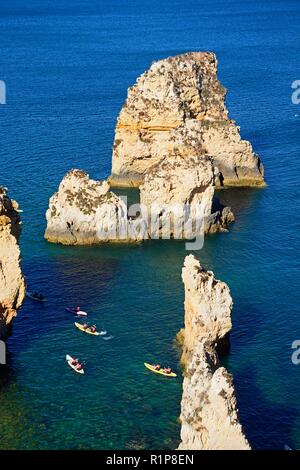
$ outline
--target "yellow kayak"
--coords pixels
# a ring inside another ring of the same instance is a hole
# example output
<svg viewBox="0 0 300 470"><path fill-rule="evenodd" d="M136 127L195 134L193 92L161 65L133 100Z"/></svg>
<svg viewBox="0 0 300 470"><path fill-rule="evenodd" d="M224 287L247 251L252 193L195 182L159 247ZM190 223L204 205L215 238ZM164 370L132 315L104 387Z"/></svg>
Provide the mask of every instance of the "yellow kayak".
<svg viewBox="0 0 300 470"><path fill-rule="evenodd" d="M101 333L97 331L95 332L90 331L89 328L85 329L82 324L81 324L77 322L74 323L77 328L82 331L88 334L94 335L98 336L102 334Z"/></svg>
<svg viewBox="0 0 300 470"><path fill-rule="evenodd" d="M144 363L145 367L151 371L157 374L163 375L169 377L174 377L178 376L173 372L169 373L164 372L162 369L158 370L156 370L154 366L148 363Z"/></svg>

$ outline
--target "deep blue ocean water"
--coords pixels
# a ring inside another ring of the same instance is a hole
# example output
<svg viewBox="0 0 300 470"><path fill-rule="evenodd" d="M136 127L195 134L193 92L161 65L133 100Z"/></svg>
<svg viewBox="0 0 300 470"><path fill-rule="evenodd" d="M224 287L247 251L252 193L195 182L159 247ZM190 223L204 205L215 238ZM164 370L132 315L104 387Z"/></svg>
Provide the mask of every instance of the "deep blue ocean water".
<svg viewBox="0 0 300 470"><path fill-rule="evenodd" d="M291 103L291 83L300 78L300 5L298 0L243 1L239 0L182 1L132 0L126 1L11 0L0 6L0 77L7 85L7 104L0 106L0 153L1 183L9 187L11 196L18 200L23 210L22 256L28 287L42 291L49 300L43 305L26 300L14 325L14 331L9 343L9 365L0 374L0 449L74 449L175 448L179 441L179 416L182 380L166 381L149 373L142 367L145 360L167 362L179 371L178 352L174 344L174 337L183 324L183 289L180 270L186 253L183 242L152 242L139 246L76 248L51 245L43 240L47 204L65 172L72 167L84 168L95 178L105 178L110 172L112 143L117 115L126 96L127 87L155 60L191 50L214 50L219 58L219 77L229 91L227 102L231 116L239 123L243 137L250 140L265 165L268 187L262 190L225 190L220 198L233 206L237 220L228 233L207 237L204 249L196 253L205 267L214 270L216 276L229 284L234 300L231 352L224 363L234 375L241 419L250 442L256 448L300 447L300 368L291 363L291 342L300 338L299 231L299 209L300 105ZM110 341L81 334L72 325L73 318L63 308L78 302L99 326L105 327L114 338ZM86 376L73 374L63 359L67 352L86 360Z"/></svg>

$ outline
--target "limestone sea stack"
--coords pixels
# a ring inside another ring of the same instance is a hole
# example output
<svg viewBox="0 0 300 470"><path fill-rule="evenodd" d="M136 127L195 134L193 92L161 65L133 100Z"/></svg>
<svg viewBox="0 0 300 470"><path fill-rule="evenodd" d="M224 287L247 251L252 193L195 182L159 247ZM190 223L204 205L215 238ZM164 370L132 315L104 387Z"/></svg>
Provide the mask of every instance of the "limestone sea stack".
<svg viewBox="0 0 300 470"><path fill-rule="evenodd" d="M191 52L155 62L151 65L150 69L138 78L135 85L129 88L127 98L119 115L116 128L113 150L111 184L118 186L139 186L152 168L175 153L180 155L187 160L194 156L211 156L215 167L219 169L217 184L221 186L264 186L263 167L258 156L253 151L250 142L241 139L238 126L229 118L225 103L226 91L217 78L217 59L213 52Z"/></svg>
<svg viewBox="0 0 300 470"><path fill-rule="evenodd" d="M107 181L99 181L91 179L87 173L81 170L73 169L66 174L60 184L57 192L50 198L49 207L46 213L47 225L45 237L48 241L68 245L91 245L105 242L138 241L140 237L138 233L133 241L130 234L130 227L127 226L128 221L126 204L117 195L110 191L110 187Z"/></svg>
<svg viewBox="0 0 300 470"><path fill-rule="evenodd" d="M210 159L199 159L191 160L188 167L184 158L180 156L161 163L156 171L149 173L140 191L141 201L133 206L127 208L127 202L111 191L107 181L98 181L91 179L87 173L79 169L70 170L64 177L59 186L58 191L49 199L49 207L46 213L47 225L45 237L50 242L68 245L89 245L107 242L139 242L153 238L170 238L190 240L209 232L226 231L228 224L235 219L229 207L223 207L214 200L214 168ZM192 164L197 170L191 172Z"/></svg>
<svg viewBox="0 0 300 470"><path fill-rule="evenodd" d="M184 235L190 236L195 230L195 222L198 218L204 224L198 227L198 234L202 229L204 233L223 231L227 231L227 225L235 219L230 207L222 207L214 196L217 173L211 158L198 156L191 156L187 159L180 155L170 155L159 163L151 168L145 176L144 181L140 188L140 202L152 211L152 219L155 218L153 225L159 228L157 235L161 234L170 224L170 220L175 212L177 216L176 220L179 231L176 235L176 227L172 228L172 237L177 238L187 238L179 232L184 226L184 220L188 215L193 225L190 231ZM152 209L156 207L156 212Z"/></svg>
<svg viewBox="0 0 300 470"><path fill-rule="evenodd" d="M17 310L22 304L25 294L25 284L20 265L20 257L19 240L21 224L20 217L18 210L18 205L16 201L10 199L5 188L0 187L0 262L1 266L0 273L0 340L6 340L10 333L13 320L17 314Z"/></svg>
<svg viewBox="0 0 300 470"><path fill-rule="evenodd" d="M231 320L232 300L228 286L223 282L216 280L212 272L204 270L193 255L188 255L185 260L182 275L185 291L185 328L183 334L183 349L182 360L185 367L185 373L181 406L181 442L178 449L185 450L225 450L250 449L250 446L243 432L239 419L234 386L232 377L224 367L220 366L218 355L216 350L218 345L226 338L231 328Z"/></svg>

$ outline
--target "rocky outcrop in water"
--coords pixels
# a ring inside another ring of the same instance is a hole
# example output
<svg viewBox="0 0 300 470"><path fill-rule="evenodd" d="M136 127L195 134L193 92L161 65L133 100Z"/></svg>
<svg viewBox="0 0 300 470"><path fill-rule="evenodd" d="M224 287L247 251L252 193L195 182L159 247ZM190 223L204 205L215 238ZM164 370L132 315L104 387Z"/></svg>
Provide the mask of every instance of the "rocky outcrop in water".
<svg viewBox="0 0 300 470"><path fill-rule="evenodd" d="M231 328L231 318L232 300L228 286L223 282L215 279L212 272L204 270L192 254L185 258L182 274L185 290L185 328L183 334L183 346L182 361L185 367L185 373L181 406L181 442L178 449L194 450L251 449L244 434L239 420L234 387L232 377L225 368L220 365L216 349L226 338Z"/></svg>
<svg viewBox="0 0 300 470"><path fill-rule="evenodd" d="M152 238L192 239L205 233L219 231L226 231L227 224L235 218L229 208L220 207L213 199L214 191L214 170L210 160L195 160L198 169L191 174L190 169L180 157L160 165L158 170L147 175L147 179L141 189L141 202L133 206L127 207L127 202L122 199L112 192L107 181L98 181L90 179L86 173L80 170L72 170L67 173L60 184L58 191L50 198L49 207L46 213L47 225L45 237L50 242L72 245L88 245L106 242L139 242ZM189 215L184 211L189 208ZM176 215L176 223L172 216Z"/></svg>
<svg viewBox="0 0 300 470"><path fill-rule="evenodd" d="M194 233L202 231L206 233L227 230L228 224L234 220L234 216L230 209L222 207L214 197L215 185L217 174L212 161L209 157L194 156L187 159L179 155L172 155L162 161L148 172L140 189L140 202L152 211L153 226L157 228L157 236L169 229L172 216L176 213L177 228L173 223L172 232L173 238L186 238L182 232L184 225L186 226L185 234L189 237ZM190 222L190 227L186 222L187 218ZM199 221L198 228L195 221ZM155 213L152 208L156 208Z"/></svg>
<svg viewBox="0 0 300 470"><path fill-rule="evenodd" d="M231 186L264 186L263 169L258 156L253 152L250 142L241 139L238 126L229 118L225 103L226 91L217 78L217 60L215 54L208 52L191 52L155 62L151 65L150 69L139 77L135 85L129 88L127 98L119 115L115 133L113 152L111 184L121 186L139 186L152 168L177 153L187 160L195 156L211 156L215 167L219 170L217 184Z"/></svg>
<svg viewBox="0 0 300 470"><path fill-rule="evenodd" d="M141 213L128 214L125 202L111 191L108 182L91 180L86 173L79 170L72 170L63 179L56 194L50 200L45 237L48 241L69 244L92 244L110 241L139 241L151 238L164 238L189 239L199 231L194 222L202 219L201 234L227 230L227 225L235 219L229 207L223 207L214 196L215 188L226 185L241 186L264 186L263 168L258 157L252 150L250 143L241 139L239 129L233 121L229 119L225 103L226 92L217 78L217 61L214 53L200 52L180 55L156 62L139 78L134 86L129 89L127 99L119 115L115 136L110 183L123 186L140 186ZM188 213L184 212L172 227L173 205L181 205ZM161 206L163 210L153 211L153 206ZM192 224L189 232L188 224Z"/></svg>
<svg viewBox="0 0 300 470"><path fill-rule="evenodd" d="M58 191L50 198L49 207L46 213L47 225L45 236L46 239L51 242L69 245L88 245L106 242L136 241L143 240L143 235L139 236L136 229L134 238L131 237L131 224L127 217L127 206L117 195L110 191L110 187L107 181L97 181L89 178L89 175L83 171L75 169L69 171L60 183Z"/></svg>
<svg viewBox="0 0 300 470"><path fill-rule="evenodd" d="M14 317L17 315L17 310L22 304L25 294L25 285L24 278L21 271L20 264L20 251L18 242L20 234L20 227L21 223L18 208L19 207L16 201L10 199L7 195L6 189L0 186L0 339L5 340L9 335Z"/></svg>

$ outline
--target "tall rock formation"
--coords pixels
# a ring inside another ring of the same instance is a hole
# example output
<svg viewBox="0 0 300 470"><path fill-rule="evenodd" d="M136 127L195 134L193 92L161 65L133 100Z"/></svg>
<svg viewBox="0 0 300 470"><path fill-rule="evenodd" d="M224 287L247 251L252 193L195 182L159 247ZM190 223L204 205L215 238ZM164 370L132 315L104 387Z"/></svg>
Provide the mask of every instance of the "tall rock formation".
<svg viewBox="0 0 300 470"><path fill-rule="evenodd" d="M168 230L174 214L176 214L177 227L173 225L172 230L174 238L189 238L200 230L204 233L222 231L226 231L228 224L234 220L234 216L230 208L221 206L214 197L216 174L212 160L208 157L192 156L187 159L180 155L171 155L152 168L146 175L143 183L140 187L140 202L151 211L153 227L157 227L157 235L163 234L164 229ZM185 236L181 233L185 225ZM190 224L185 223L188 219Z"/></svg>
<svg viewBox="0 0 300 470"><path fill-rule="evenodd" d="M182 166L176 159L174 161L168 160L167 166L160 166L158 171L154 173L153 177L149 174L141 192L141 203L128 207L126 202L111 191L107 181L99 181L93 180L83 171L75 169L68 172L60 183L58 191L50 198L49 207L46 213L47 225L45 237L50 242L72 245L88 245L106 242L139 242L152 238L162 238L193 239L208 232L225 231L227 226L234 218L229 208L216 207L213 200L214 188L214 177L213 168L210 160L194 161L198 168L191 179L190 167ZM186 214L183 210L188 207L192 208L186 224L185 222ZM182 211L173 213L174 205L176 210L181 207ZM174 224L174 214L177 220ZM175 225L179 230L174 230Z"/></svg>
<svg viewBox="0 0 300 470"><path fill-rule="evenodd" d="M21 271L20 264L20 251L18 243L20 234L20 219L17 202L10 199L7 195L5 188L0 187L0 339L5 340L9 334L13 320L17 313L17 309L21 306L25 295L25 287L24 278Z"/></svg>
<svg viewBox="0 0 300 470"><path fill-rule="evenodd" d="M226 369L220 365L216 347L228 334L231 328L231 318L232 300L228 286L223 282L215 279L212 272L204 270L192 254L185 258L182 274L185 290L185 329L183 333L183 351L182 360L185 367L185 373L181 406L181 442L178 449L195 450L250 449L249 443L244 435L238 416L237 403L232 378Z"/></svg>
<svg viewBox="0 0 300 470"><path fill-rule="evenodd" d="M135 85L129 88L127 98L119 115L115 133L113 152L111 184L122 186L139 186L151 168L173 155L178 154L188 160L193 156L211 156L215 165L219 170L219 174L217 184L231 186L264 186L263 169L258 156L253 152L250 142L241 139L238 126L229 118L225 103L226 91L217 78L217 60L214 53L206 52L191 52L155 62L151 65L150 69L139 77Z"/></svg>

